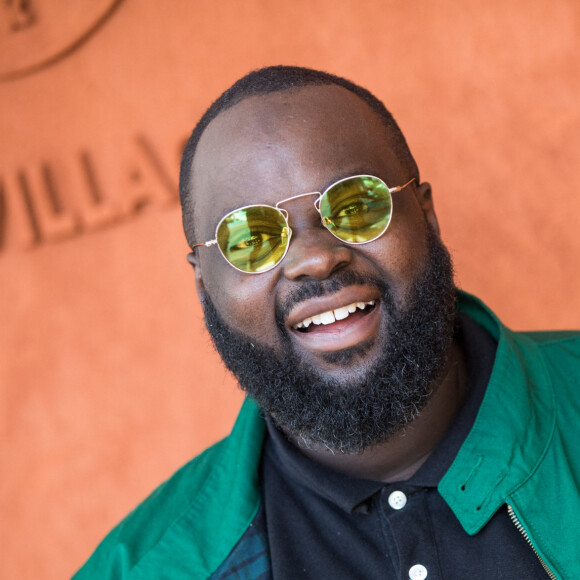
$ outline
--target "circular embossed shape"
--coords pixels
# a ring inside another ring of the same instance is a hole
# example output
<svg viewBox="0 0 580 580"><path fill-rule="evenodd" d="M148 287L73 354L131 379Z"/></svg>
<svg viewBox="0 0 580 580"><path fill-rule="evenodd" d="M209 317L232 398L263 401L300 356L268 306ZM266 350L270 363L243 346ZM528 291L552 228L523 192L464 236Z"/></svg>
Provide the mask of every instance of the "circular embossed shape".
<svg viewBox="0 0 580 580"><path fill-rule="evenodd" d="M0 2L0 81L7 81L31 74L55 63L72 53L82 44L101 26L123 0L52 0L48 2L37 0L26 1Z"/></svg>

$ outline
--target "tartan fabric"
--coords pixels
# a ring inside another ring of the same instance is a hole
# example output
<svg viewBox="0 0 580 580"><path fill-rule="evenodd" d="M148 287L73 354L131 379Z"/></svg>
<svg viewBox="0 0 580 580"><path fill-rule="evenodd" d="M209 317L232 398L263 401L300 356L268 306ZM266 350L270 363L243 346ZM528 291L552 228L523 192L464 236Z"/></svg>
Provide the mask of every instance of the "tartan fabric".
<svg viewBox="0 0 580 580"><path fill-rule="evenodd" d="M272 578L264 510L262 505L259 509L252 523L226 559L211 577L211 580L271 580Z"/></svg>

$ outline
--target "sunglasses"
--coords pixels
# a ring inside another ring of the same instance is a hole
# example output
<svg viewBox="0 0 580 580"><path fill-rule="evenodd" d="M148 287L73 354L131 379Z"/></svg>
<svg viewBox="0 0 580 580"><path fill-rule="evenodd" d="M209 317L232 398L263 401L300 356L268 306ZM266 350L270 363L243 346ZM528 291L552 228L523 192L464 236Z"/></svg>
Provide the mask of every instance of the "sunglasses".
<svg viewBox="0 0 580 580"><path fill-rule="evenodd" d="M249 205L231 211L221 219L216 228L215 239L193 245L192 249L201 246L209 247L216 244L228 263L241 272L254 274L267 272L279 264L285 256L289 247L292 231L289 225L287 210L279 208L280 204L309 195L317 195L314 206L320 215L322 224L330 233L340 240L349 244L366 244L379 238L388 228L392 215L392 193L400 191L413 182L415 177L400 187L389 188L380 178L370 175L356 175L339 180L328 187L323 193L313 192L296 195L277 202L275 206L263 205Z"/></svg>

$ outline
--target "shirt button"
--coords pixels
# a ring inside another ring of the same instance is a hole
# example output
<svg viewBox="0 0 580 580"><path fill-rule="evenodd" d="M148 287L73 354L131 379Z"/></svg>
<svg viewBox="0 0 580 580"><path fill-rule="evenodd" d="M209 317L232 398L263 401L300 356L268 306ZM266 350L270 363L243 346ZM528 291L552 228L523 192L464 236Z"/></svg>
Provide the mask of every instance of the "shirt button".
<svg viewBox="0 0 580 580"><path fill-rule="evenodd" d="M401 491L393 491L388 497L388 503L390 507L396 510L400 510L400 509L404 508L407 502L407 498L405 494Z"/></svg>
<svg viewBox="0 0 580 580"><path fill-rule="evenodd" d="M409 580L422 580L426 579L428 575L428 571L424 566L420 564L416 564L409 569Z"/></svg>

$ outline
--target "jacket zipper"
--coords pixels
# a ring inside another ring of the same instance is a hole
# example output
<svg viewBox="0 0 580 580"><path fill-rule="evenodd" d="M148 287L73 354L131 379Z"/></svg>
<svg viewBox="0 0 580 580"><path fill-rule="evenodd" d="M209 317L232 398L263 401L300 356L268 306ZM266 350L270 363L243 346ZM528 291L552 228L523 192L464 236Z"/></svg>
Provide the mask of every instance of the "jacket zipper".
<svg viewBox="0 0 580 580"><path fill-rule="evenodd" d="M548 575L552 580L557 580L557 578L553 572L549 568L537 551L533 545L526 530L517 516L512 506L508 504L507 509L509 516L517 529L521 534L529 545L539 560L544 569Z"/></svg>

